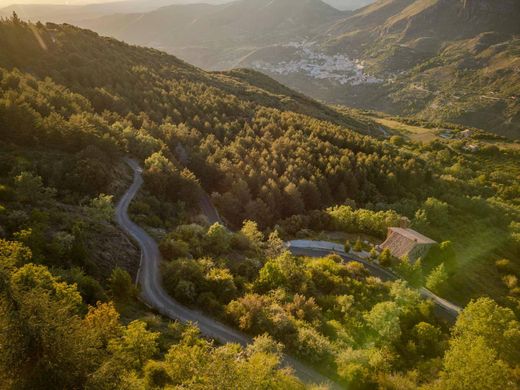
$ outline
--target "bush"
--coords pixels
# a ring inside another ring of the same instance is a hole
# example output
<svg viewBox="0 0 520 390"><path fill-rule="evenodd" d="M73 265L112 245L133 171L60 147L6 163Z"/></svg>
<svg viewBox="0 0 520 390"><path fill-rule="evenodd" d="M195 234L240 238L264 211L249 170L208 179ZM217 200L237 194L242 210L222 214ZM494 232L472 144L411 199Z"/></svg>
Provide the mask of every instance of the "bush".
<svg viewBox="0 0 520 390"><path fill-rule="evenodd" d="M353 249L356 252L361 252L363 249L363 244L359 236L355 243Z"/></svg>
<svg viewBox="0 0 520 390"><path fill-rule="evenodd" d="M112 272L111 276L109 280L110 290L114 298L123 301L125 301L131 298L135 292L135 288L130 275L127 271L120 268L116 267Z"/></svg>
<svg viewBox="0 0 520 390"><path fill-rule="evenodd" d="M389 267L392 265L392 261L393 257L389 249L387 248L382 251L379 256L379 262L381 266L385 267Z"/></svg>
<svg viewBox="0 0 520 390"><path fill-rule="evenodd" d="M350 253L351 249L352 249L352 245L350 241L351 240L347 240L344 245L344 250L346 253Z"/></svg>
<svg viewBox="0 0 520 390"><path fill-rule="evenodd" d="M231 244L232 235L225 227L218 223L214 223L208 230L206 234L205 241L205 246L207 250L211 253L215 255L220 255L225 253L229 251Z"/></svg>
<svg viewBox="0 0 520 390"><path fill-rule="evenodd" d="M181 280L177 285L174 290L174 295L176 299L183 303L193 304L196 300L197 296L197 292L196 287L191 281Z"/></svg>
<svg viewBox="0 0 520 390"><path fill-rule="evenodd" d="M495 262L495 265L497 269L500 273L506 274L507 273L512 272L513 268L510 260L506 259L500 259Z"/></svg>
<svg viewBox="0 0 520 390"><path fill-rule="evenodd" d="M160 242L159 248L164 259L169 260L188 257L190 256L190 250L189 246L186 242L179 240L171 239L167 239Z"/></svg>
<svg viewBox="0 0 520 390"><path fill-rule="evenodd" d="M432 270L428 277L426 281L426 287L430 290L436 293L440 294L448 279L448 275L445 268L444 264L440 264L439 266Z"/></svg>
<svg viewBox="0 0 520 390"><path fill-rule="evenodd" d="M147 363L144 368L144 378L146 385L146 389L156 389L163 388L170 384L171 384L172 380L168 374L166 365L162 362L158 362L152 360Z"/></svg>

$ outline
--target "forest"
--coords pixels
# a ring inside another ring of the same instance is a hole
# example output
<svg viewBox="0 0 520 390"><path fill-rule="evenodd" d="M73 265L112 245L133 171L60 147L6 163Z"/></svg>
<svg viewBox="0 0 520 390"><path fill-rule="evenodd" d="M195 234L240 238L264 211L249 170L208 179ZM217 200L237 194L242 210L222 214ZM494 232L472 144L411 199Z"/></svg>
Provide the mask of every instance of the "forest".
<svg viewBox="0 0 520 390"><path fill-rule="evenodd" d="M520 195L518 150L488 145L476 153L467 153L459 142L412 143L397 136L382 140L368 135L366 122L269 82L251 72L207 73L159 51L131 46L67 25L26 23L15 16L0 23L0 380L3 387L16 389L83 388L101 389L212 388L306 388L281 363L283 350L297 356L348 388L416 389L514 389L520 378L519 361L520 264ZM283 240L324 231L341 231L384 239L387 227L393 225L406 216L415 228L446 245L423 262L424 278L442 265L450 277L441 295L467 306L453 326L433 316L430 302L421 300L411 281L382 282L357 263L342 263L334 256L316 259L294 257L283 250ZM140 260L137 250L112 221L115 202L132 180L121 158L129 155L139 160L144 168L145 189L132 205L132 217L160 240L165 288L180 302L200 309L256 338L252 346L218 345L202 337L194 326L168 322L148 312L138 300L133 281ZM196 199L201 190L207 190L230 230L219 224L210 226L198 215Z"/></svg>

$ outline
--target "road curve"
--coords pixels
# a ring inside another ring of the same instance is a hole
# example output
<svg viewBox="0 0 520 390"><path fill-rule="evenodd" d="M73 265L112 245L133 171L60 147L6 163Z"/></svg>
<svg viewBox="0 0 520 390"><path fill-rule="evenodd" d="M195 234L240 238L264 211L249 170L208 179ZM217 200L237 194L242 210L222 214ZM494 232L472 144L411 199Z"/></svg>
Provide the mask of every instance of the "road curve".
<svg viewBox="0 0 520 390"><path fill-rule="evenodd" d="M324 248L314 247L309 244L309 246L292 246L290 241L287 246L293 255L312 257L323 257L333 253L337 254L347 261L351 261L358 262L364 265L367 270L373 275L378 277L383 280L392 280L390 281L401 279L399 276L373 263L371 263L357 256L351 254L347 254L341 250L332 250L328 248ZM451 322L454 322L458 316L462 308L436 295L432 292L425 288L420 288L419 291L423 298L430 299L435 303L435 307L436 313Z"/></svg>
<svg viewBox="0 0 520 390"><path fill-rule="evenodd" d="M170 297L162 286L160 272L160 264L161 258L157 243L141 228L128 217L128 207L143 184L142 171L138 164L134 160L126 159L127 164L132 168L134 175L133 183L120 200L116 208L116 221L121 228L138 243L141 250L141 262L138 274L137 280L141 287L141 298L148 305L167 317L184 323L189 322L196 323L202 334L223 343L237 343L245 346L251 343L252 339L246 335L205 315L201 312L184 307ZM331 389L341 389L340 386L290 356L284 356L283 361L285 365L292 367L296 376L301 380L307 383L322 384L328 384Z"/></svg>

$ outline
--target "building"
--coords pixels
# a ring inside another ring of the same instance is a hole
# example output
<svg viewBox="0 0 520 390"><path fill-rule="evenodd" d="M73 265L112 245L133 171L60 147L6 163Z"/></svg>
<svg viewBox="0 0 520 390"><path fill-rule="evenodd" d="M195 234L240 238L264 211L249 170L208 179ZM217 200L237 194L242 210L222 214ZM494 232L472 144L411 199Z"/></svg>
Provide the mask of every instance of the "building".
<svg viewBox="0 0 520 390"><path fill-rule="evenodd" d="M469 138L473 135L473 131L469 129L467 129L459 133L461 138Z"/></svg>
<svg viewBox="0 0 520 390"><path fill-rule="evenodd" d="M463 150L474 153L478 152L480 149L479 145L473 144L468 144L470 145L465 145L463 148Z"/></svg>
<svg viewBox="0 0 520 390"><path fill-rule="evenodd" d="M389 249L392 255L397 258L402 258L406 256L411 262L415 262L420 258L424 258L428 253L432 246L438 243L437 242L409 228L391 227L388 231L387 239L378 247L382 250Z"/></svg>

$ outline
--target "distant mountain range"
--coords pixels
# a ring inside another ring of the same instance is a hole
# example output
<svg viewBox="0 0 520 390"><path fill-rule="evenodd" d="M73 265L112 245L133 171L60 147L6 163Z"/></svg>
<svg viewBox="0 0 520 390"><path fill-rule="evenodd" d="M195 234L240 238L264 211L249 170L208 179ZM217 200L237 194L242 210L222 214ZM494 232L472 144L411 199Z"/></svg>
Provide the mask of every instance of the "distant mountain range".
<svg viewBox="0 0 520 390"><path fill-rule="evenodd" d="M328 102L404 115L415 115L423 119L451 121L482 128L515 138L520 138L520 0L381 0L355 11L341 11L320 0L240 0L219 5L211 4L171 5L172 0L135 1L79 6L15 6L0 11L4 16L15 10L24 18L72 23L135 44L154 47L174 54L189 62L207 69L218 70L241 67L255 68L300 91ZM338 8L347 1L330 1ZM360 5L370 1L355 2Z"/></svg>

